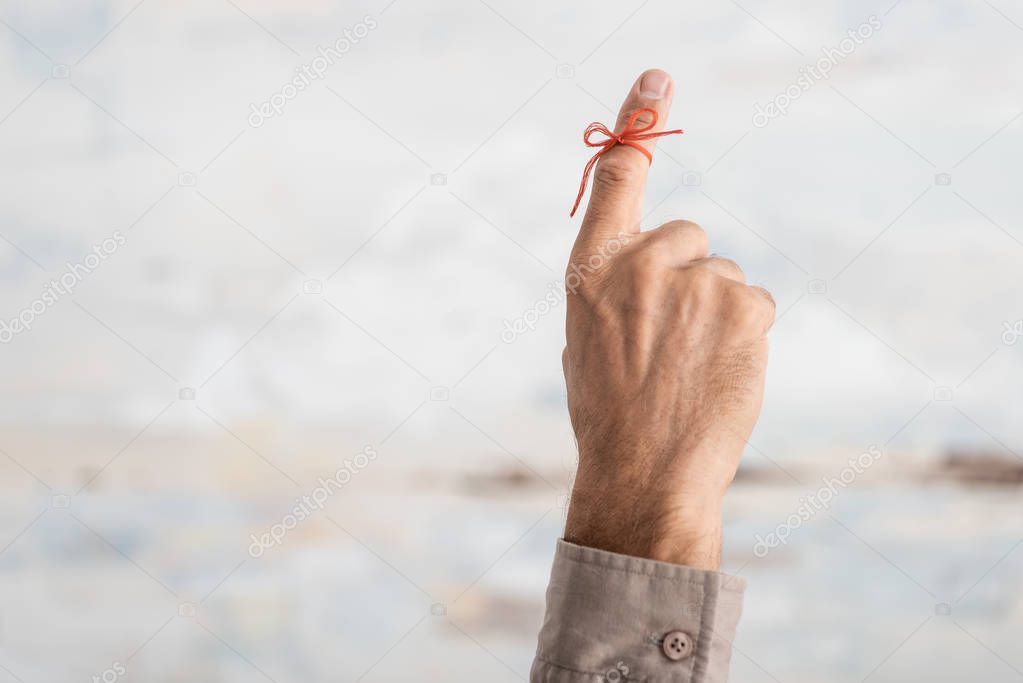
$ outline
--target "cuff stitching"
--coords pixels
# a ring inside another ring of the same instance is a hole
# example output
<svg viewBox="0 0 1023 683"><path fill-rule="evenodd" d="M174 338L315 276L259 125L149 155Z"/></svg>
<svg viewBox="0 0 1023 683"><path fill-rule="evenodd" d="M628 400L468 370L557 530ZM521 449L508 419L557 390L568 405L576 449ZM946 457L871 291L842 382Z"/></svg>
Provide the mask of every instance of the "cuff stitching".
<svg viewBox="0 0 1023 683"><path fill-rule="evenodd" d="M593 560L576 557L572 557L563 555L561 559L570 562L589 565L609 570L641 576L648 578L674 582L674 583L685 584L700 587L707 587L707 581L703 581L667 576L663 576L653 573L635 570L601 563ZM719 587L720 591L737 594L741 596L745 592L740 588L729 588ZM692 568L687 568L696 571L706 571L704 570L696 570Z"/></svg>

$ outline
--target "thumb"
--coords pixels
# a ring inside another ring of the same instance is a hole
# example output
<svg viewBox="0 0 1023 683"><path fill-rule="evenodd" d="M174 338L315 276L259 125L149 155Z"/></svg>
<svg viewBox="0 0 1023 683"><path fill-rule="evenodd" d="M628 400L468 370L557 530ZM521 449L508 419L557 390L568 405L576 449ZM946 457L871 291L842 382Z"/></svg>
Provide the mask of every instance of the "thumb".
<svg viewBox="0 0 1023 683"><path fill-rule="evenodd" d="M601 157L594 172L592 192L579 235L580 240L588 242L594 239L607 239L622 232L637 233L639 228L644 190L650 162L641 152L627 145L618 144ZM615 128L615 133L621 133L626 127L631 116L639 109L653 109L657 114L657 124L650 132L663 131L675 89L670 75L661 70L653 69L643 73L633 85L621 108ZM650 112L644 112L637 117L633 128L649 125L652 119ZM655 138L638 142L652 153L654 148Z"/></svg>

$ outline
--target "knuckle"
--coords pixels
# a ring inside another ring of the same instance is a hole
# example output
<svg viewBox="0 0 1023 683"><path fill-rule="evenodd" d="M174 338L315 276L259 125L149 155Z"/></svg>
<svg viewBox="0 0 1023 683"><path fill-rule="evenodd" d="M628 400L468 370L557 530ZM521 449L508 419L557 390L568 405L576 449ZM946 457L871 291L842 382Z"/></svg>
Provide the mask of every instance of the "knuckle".
<svg viewBox="0 0 1023 683"><path fill-rule="evenodd" d="M770 318L773 314L773 305L769 305L769 300L753 288L740 285L730 289L730 295L728 303L732 319L743 328L758 327L762 326L765 320Z"/></svg>
<svg viewBox="0 0 1023 683"><path fill-rule="evenodd" d="M714 261L718 263L721 267L729 272L738 279L744 278L744 272L737 262L731 259L720 257L714 257Z"/></svg>
<svg viewBox="0 0 1023 683"><path fill-rule="evenodd" d="M697 297L704 298L712 298L718 296L723 279L709 269L695 268L690 268L686 270L686 285Z"/></svg>
<svg viewBox="0 0 1023 683"><path fill-rule="evenodd" d="M751 289L766 302L770 309L773 317L774 312L776 309L776 302L770 291L761 286L752 286Z"/></svg>
<svg viewBox="0 0 1023 683"><path fill-rule="evenodd" d="M761 334L765 326L769 327L774 320L775 308L772 296L764 288L747 286L741 282L724 277L710 267L685 268L682 275L681 290L687 298L697 304L703 312L739 336L743 337Z"/></svg>
<svg viewBox="0 0 1023 683"><path fill-rule="evenodd" d="M746 325L750 325L756 322L762 318L762 307L761 303L752 297L748 296L738 297L738 302L735 310L740 323Z"/></svg>
<svg viewBox="0 0 1023 683"><path fill-rule="evenodd" d="M710 290L715 290L721 285L721 278L711 270L706 268L689 268L686 270L690 273L690 277L695 285L702 288Z"/></svg>
<svg viewBox="0 0 1023 683"><path fill-rule="evenodd" d="M743 328L752 325L758 316L757 308L752 298L739 295L730 298L728 305L729 317L738 327Z"/></svg>
<svg viewBox="0 0 1023 683"><path fill-rule="evenodd" d="M645 268L660 267L669 267L672 261L672 250L669 246L662 242L657 240L652 240L645 243L641 249L636 250L635 255L635 260L636 264Z"/></svg>
<svg viewBox="0 0 1023 683"><path fill-rule="evenodd" d="M684 220L677 220L664 224L650 233L655 241L661 242L668 248L676 252L680 249L685 253L693 258L698 258L706 254L708 246L708 239L706 231L698 224Z"/></svg>
<svg viewBox="0 0 1023 683"><path fill-rule="evenodd" d="M666 224L661 227L665 234L674 235L685 240L694 239L702 241L706 241L707 237L706 231L699 225L693 222L686 220L677 220Z"/></svg>
<svg viewBox="0 0 1023 683"><path fill-rule="evenodd" d="M751 290L760 303L761 315L761 322L768 328L772 327L776 320L777 312L777 307L773 295L766 289L762 287L753 287Z"/></svg>
<svg viewBox="0 0 1023 683"><path fill-rule="evenodd" d="M707 242L708 237L705 229L701 225L688 221L681 221L680 223L682 232L688 237L700 240L702 242Z"/></svg>
<svg viewBox="0 0 1023 683"><path fill-rule="evenodd" d="M631 165L621 159L619 155L609 155L600 160L594 173L594 184L598 191L618 191L629 182L632 175Z"/></svg>

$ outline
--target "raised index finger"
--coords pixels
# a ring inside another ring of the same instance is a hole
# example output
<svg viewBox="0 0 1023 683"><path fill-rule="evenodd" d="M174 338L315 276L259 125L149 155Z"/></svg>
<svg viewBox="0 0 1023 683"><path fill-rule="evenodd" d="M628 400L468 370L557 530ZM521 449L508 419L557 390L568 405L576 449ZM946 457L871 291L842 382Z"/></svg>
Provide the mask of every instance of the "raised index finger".
<svg viewBox="0 0 1023 683"><path fill-rule="evenodd" d="M622 232L632 233L639 232L643 195L650 162L643 153L627 145L618 144L601 157L595 169L591 195L576 244L576 248L612 238ZM670 76L664 71L653 69L643 73L633 85L621 108L615 128L615 133L622 133L633 114L643 109L653 110L657 115L657 123L649 132L662 131L670 109L674 87ZM649 112L642 112L634 119L633 128L642 128L650 124L653 118ZM653 153L655 139L636 142Z"/></svg>

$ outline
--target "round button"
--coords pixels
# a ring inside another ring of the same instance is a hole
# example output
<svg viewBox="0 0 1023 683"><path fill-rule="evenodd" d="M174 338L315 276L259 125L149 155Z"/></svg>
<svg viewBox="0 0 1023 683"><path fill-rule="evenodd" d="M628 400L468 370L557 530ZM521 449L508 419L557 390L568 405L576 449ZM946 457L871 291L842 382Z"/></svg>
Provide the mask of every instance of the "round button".
<svg viewBox="0 0 1023 683"><path fill-rule="evenodd" d="M693 649L691 637L683 631L674 631L666 634L663 640L662 647L665 656L674 661L682 660L690 655Z"/></svg>

